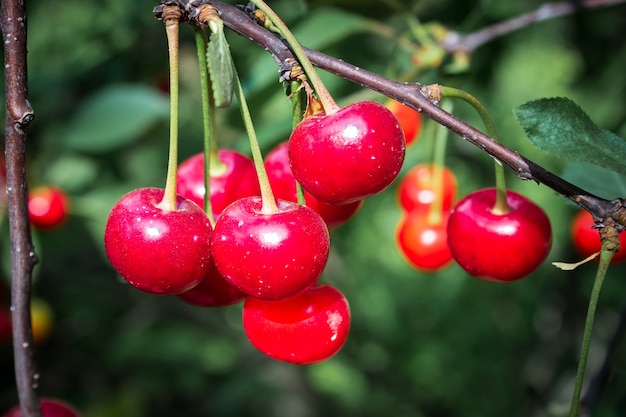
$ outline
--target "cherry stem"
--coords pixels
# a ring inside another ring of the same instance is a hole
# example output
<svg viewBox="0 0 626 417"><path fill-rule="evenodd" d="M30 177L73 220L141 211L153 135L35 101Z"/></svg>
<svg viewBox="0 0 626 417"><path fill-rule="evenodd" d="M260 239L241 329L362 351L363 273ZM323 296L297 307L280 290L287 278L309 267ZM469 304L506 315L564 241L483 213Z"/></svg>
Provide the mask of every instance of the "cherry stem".
<svg viewBox="0 0 626 417"><path fill-rule="evenodd" d="M265 214L273 214L279 212L265 168L262 154L254 128L249 110L243 89L233 62L233 69L235 77L235 93L238 100L242 118L249 140L253 162L255 167L261 191L262 203L261 213Z"/></svg>
<svg viewBox="0 0 626 417"><path fill-rule="evenodd" d="M167 19L165 23L169 53L170 87L170 125L169 154L166 183L164 195L162 200L158 205L161 209L171 211L176 211L177 207L177 187L176 182L178 162L178 120L179 116L178 111L179 89L178 81L179 77L179 21L176 19Z"/></svg>
<svg viewBox="0 0 626 417"><path fill-rule="evenodd" d="M210 178L212 163L212 154L216 152L216 139L214 117L214 106L206 57L208 40L206 32L204 30L194 26L194 34L196 42L200 76L203 125L204 172L204 186L205 190L204 199L204 209L212 225L215 225L210 196Z"/></svg>
<svg viewBox="0 0 626 417"><path fill-rule="evenodd" d="M296 127L302 120L306 103L303 103L302 85L301 81L295 80L290 82L289 86L290 90L290 96L292 103L292 127ZM294 178L296 189L297 202L301 205L305 205L304 192L299 182Z"/></svg>
<svg viewBox="0 0 626 417"><path fill-rule="evenodd" d="M580 401L585 371L591 340L592 330L600 292L607 272L615 251L614 246L614 242L606 241L603 244L600 254L600 259L589 302L583 335L581 350L577 371L573 396L571 402L569 417L578 417L580 409Z"/></svg>
<svg viewBox="0 0 626 417"><path fill-rule="evenodd" d="M448 133L448 129L440 125L433 122L435 126L435 142L432 161L432 168L433 188L435 191L435 198L429 210L428 217L429 224L437 224L441 222L443 207L443 180L446 148ZM453 109L453 102L444 102L441 107L447 112L451 113Z"/></svg>
<svg viewBox="0 0 626 417"><path fill-rule="evenodd" d="M281 35L287 42L300 63L318 96L327 115L335 113L341 109L332 97L319 76L319 75L302 47L295 37L278 15L262 0L252 0L251 2L267 16L275 27L278 29Z"/></svg>
<svg viewBox="0 0 626 417"><path fill-rule="evenodd" d="M471 105L477 112L481 118L486 128L488 135L496 141L498 140L495 126L488 112L479 100L472 95L462 90L445 86L437 85L436 88L438 88L442 97L455 98L461 99ZM504 167L500 161L495 158L494 159L496 190L496 200L492 212L495 214L505 214L509 212L510 208L507 201L506 192L506 184Z"/></svg>

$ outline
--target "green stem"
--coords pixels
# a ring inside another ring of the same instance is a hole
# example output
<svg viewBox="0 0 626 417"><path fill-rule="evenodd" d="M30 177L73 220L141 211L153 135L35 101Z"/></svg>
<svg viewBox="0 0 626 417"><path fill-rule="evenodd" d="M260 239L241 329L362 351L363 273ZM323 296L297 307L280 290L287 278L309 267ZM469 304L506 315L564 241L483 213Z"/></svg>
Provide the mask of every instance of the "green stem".
<svg viewBox="0 0 626 417"><path fill-rule="evenodd" d="M581 350L577 371L574 391L571 403L569 417L577 417L580 410L580 401L585 371L591 340L591 335L600 292L608 269L615 252L606 248L608 245L612 246L613 242L605 242L600 253L600 259L589 302L583 335Z"/></svg>
<svg viewBox="0 0 626 417"><path fill-rule="evenodd" d="M314 67L300 44L285 24L275 12L262 0L252 0L251 2L268 17L280 32L282 36L290 46L305 72L320 100L326 114L331 114L340 110L340 108L330 94L326 88Z"/></svg>
<svg viewBox="0 0 626 417"><path fill-rule="evenodd" d="M242 86L233 63L233 70L235 73L235 93L238 100L242 118L250 143L252 157L257 174L261 191L262 202L262 213L267 214L277 213L279 211L272 191L264 164L263 158L247 104Z"/></svg>
<svg viewBox="0 0 626 417"><path fill-rule="evenodd" d="M495 140L497 140L497 134L494 123L485 107L472 95L462 90L450 87L442 86L438 86L441 93L441 97L456 98L460 99L470 104L477 112L481 118L486 128L488 135ZM509 212L510 208L507 203L505 173L502 163L494 158L496 190L496 201L491 212L498 214L505 214Z"/></svg>
<svg viewBox="0 0 626 417"><path fill-rule="evenodd" d="M447 140L448 134L448 129L441 125L435 123L435 141L432 160L433 172L433 188L435 191L435 198L430 208L428 215L428 220L430 224L438 224L441 220L443 209L443 180ZM450 114L453 110L453 106L452 102L447 101L442 103L441 108Z"/></svg>
<svg viewBox="0 0 626 417"><path fill-rule="evenodd" d="M162 210L176 211L177 207L177 188L176 181L178 162L178 138L179 82L179 24L178 20L170 20L165 23L169 54L170 90L170 126L169 153L166 184L163 199L158 205Z"/></svg>
<svg viewBox="0 0 626 417"><path fill-rule="evenodd" d="M200 76L203 125L204 172L204 185L205 189L204 202L204 208L212 225L216 224L212 210L212 206L210 196L210 180L212 152L215 152L216 145L216 141L214 117L214 107L212 97L206 56L208 41L206 33L204 30L194 26L194 35L196 42Z"/></svg>
<svg viewBox="0 0 626 417"><path fill-rule="evenodd" d="M290 95L292 102L292 127L296 127L302 120L306 105L305 100L303 100L302 82L296 80L290 83ZM300 184L294 179L296 187L297 202L301 205L306 205L305 201L304 192Z"/></svg>

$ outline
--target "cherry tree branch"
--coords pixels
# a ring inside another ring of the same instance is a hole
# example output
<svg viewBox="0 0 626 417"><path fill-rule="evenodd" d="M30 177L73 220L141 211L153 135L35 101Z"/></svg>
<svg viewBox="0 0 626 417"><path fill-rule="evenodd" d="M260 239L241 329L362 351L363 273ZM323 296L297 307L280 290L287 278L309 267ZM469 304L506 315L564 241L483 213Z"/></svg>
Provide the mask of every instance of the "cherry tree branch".
<svg viewBox="0 0 626 417"><path fill-rule="evenodd" d="M317 51L305 48L307 55L316 67L406 104L447 128L501 162L516 173L518 177L524 180L532 180L545 185L587 210L599 221L611 217L621 224L626 226L626 208L622 199L606 200L576 186L505 146L470 125L441 109L435 97L431 97L428 88L418 83L401 83L373 73ZM202 23L196 21L199 6L209 4L217 9L226 26L240 35L261 46L271 53L279 66L293 61L294 55L282 38L258 24L253 18L239 8L214 0L164 0L163 4L175 4L185 11L185 17L190 24L202 27ZM590 8L592 3L603 4L612 1L624 0L582 0ZM163 5L154 8L154 13L158 18Z"/></svg>
<svg viewBox="0 0 626 417"><path fill-rule="evenodd" d="M14 359L17 389L23 417L40 417L41 413L38 399L35 391L38 375L35 370L32 354L32 336L30 310L30 299L32 271L37 261L32 242L28 215L26 169L26 129L34 116L28 97L26 47L26 9L24 0L3 0L1 4L1 21L4 47L6 124L5 131L6 176L8 211L10 229L12 280L11 292Z"/></svg>
<svg viewBox="0 0 626 417"><path fill-rule="evenodd" d="M592 9L626 3L626 0L582 0L580 1L568 1L544 4L534 11L518 16L509 20L503 21L469 34L463 35L457 32L451 31L446 37L442 43L442 47L449 52L461 52L470 53L481 46L489 42L535 23L550 19L572 14L578 11L586 9Z"/></svg>

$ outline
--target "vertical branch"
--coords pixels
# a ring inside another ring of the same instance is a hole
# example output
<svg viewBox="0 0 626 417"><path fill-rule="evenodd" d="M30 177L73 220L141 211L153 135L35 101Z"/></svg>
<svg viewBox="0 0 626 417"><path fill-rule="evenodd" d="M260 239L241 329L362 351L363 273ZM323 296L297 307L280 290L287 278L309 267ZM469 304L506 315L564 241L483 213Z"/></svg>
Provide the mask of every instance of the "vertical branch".
<svg viewBox="0 0 626 417"><path fill-rule="evenodd" d="M1 20L4 50L6 105L5 149L6 159L8 214L10 233L12 268L12 284L11 289L14 357L15 365L16 383L23 417L35 417L42 416L35 390L37 379L32 356L32 334L30 312L30 299L32 271L37 260L32 243L28 217L26 171L26 129L34 116L28 97L26 52L26 11L25 0L1 0Z"/></svg>

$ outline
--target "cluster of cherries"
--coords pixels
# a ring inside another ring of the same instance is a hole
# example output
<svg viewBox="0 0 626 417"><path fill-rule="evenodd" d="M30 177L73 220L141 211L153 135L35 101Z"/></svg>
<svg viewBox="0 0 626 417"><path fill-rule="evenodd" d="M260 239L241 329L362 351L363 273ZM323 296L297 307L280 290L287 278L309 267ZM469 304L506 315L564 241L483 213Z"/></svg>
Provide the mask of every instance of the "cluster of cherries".
<svg viewBox="0 0 626 417"><path fill-rule="evenodd" d="M523 278L535 270L548 255L552 240L550 223L543 210L527 198L509 190L506 194L506 211L496 210L496 188L481 189L469 194L457 202L456 197L458 189L457 179L449 167L432 163L422 163L411 168L399 181L397 189L397 201L403 213L396 228L396 241L400 252L408 263L420 271L431 272L443 269L456 261L466 272L478 278L496 282L511 282ZM601 244L595 223L590 213L580 209L573 217L570 228L571 239L575 250L584 257L597 255L601 249ZM408 146L419 137L422 124L420 114L410 108L392 100L385 104L393 111L404 130ZM613 256L612 263L619 263L626 258L626 250L620 250ZM620 234L620 246L626 249L626 234Z"/></svg>
<svg viewBox="0 0 626 417"><path fill-rule="evenodd" d="M297 364L310 364L325 360L339 351L347 338L350 326L350 310L345 296L334 286L318 282L327 262L330 249L329 229L341 225L357 212L366 198L384 190L395 180L403 164L406 147L404 135L393 113L380 103L364 101L306 118L293 131L288 142L281 143L265 157L264 166L272 191L270 198L261 191L259 176L252 161L240 153L223 149L218 152L219 164L211 163L209 196L215 224L204 211L205 188L204 154L195 155L181 164L177 170L176 207L166 205L165 190L154 188L137 189L123 196L113 207L106 224L104 239L106 253L113 267L130 284L148 293L177 296L184 301L198 306L227 306L243 301L243 327L251 343L262 352L275 359ZM297 183L303 187L303 198L299 199Z"/></svg>
<svg viewBox="0 0 626 417"><path fill-rule="evenodd" d="M527 276L545 260L551 247L552 239L550 222L544 211L529 199L510 190L506 191L506 203L499 207L496 203L497 192L495 188L488 188L475 191L456 202L457 186L456 176L448 167L434 163L423 163L412 168L400 179L397 190L397 198L403 213L396 228L396 242L401 253L410 264L419 270L427 272L439 271L455 262L471 275L481 279L498 282L512 282ZM407 107L393 104L405 131L419 132L421 125L420 114Z"/></svg>
<svg viewBox="0 0 626 417"><path fill-rule="evenodd" d="M259 174L252 160L240 153L222 148L210 167L209 196L214 223L205 212L205 154L196 154L178 166L175 207L165 204L165 189L143 188L129 192L116 203L108 218L104 238L106 254L115 270L133 286L148 293L175 296L192 305L209 307L226 306L243 302L243 328L252 345L271 358L297 364L310 364L328 359L343 347L351 324L348 301L336 287L318 282L327 262L330 248L330 231L353 217L366 198L384 190L395 180L403 164L406 148L418 135L421 125L420 114L405 106L364 101L327 113L307 117L294 129L288 141L279 144L266 155L263 167L272 191L270 200L261 192ZM449 168L431 163L414 166L398 183L398 199L404 213L395 232L398 246L412 266L424 271L438 271L455 261L472 276L496 282L511 282L529 275L547 257L552 240L550 223L544 211L529 199L507 190L505 209L497 208L495 188L478 189L456 202L457 180Z"/></svg>
<svg viewBox="0 0 626 417"><path fill-rule="evenodd" d="M501 212L496 209L496 188L487 188L475 191L455 203L457 187L456 178L449 168L432 164L420 164L411 169L401 181L398 190L398 198L404 213L395 232L398 246L409 262L418 269L424 271L436 271L444 268L455 261L469 274L478 278L499 282L511 282L525 277L537 268L546 258L551 247L552 239L550 222L544 211L529 199L510 190L506 191L506 210ZM438 209L433 210L432 206L437 198L441 198ZM434 185L438 174L442 185L438 189Z"/></svg>

